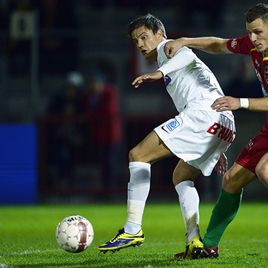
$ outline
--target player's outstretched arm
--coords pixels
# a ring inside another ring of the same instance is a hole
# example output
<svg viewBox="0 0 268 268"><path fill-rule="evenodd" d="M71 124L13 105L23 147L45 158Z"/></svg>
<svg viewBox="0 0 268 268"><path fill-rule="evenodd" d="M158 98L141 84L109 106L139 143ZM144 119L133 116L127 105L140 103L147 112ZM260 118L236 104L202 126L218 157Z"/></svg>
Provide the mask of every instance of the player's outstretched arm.
<svg viewBox="0 0 268 268"><path fill-rule="evenodd" d="M133 80L132 84L135 88L139 87L142 83L147 82L152 82L160 79L164 76L163 75L161 71L155 71L155 72L144 74L140 76L139 76Z"/></svg>
<svg viewBox="0 0 268 268"><path fill-rule="evenodd" d="M228 39L226 39L215 37L202 37L190 38L182 37L175 40L170 41L165 44L165 53L168 58L169 58L173 57L178 50L182 47L184 46L201 50L211 54L230 53L228 49L227 48L227 43Z"/></svg>
<svg viewBox="0 0 268 268"><path fill-rule="evenodd" d="M236 98L228 96L224 96L215 100L211 107L218 112L220 112L230 110L235 110L243 108L246 109L254 111L264 112L268 112L268 97L258 98L249 98L251 99L245 98Z"/></svg>
<svg viewBox="0 0 268 268"><path fill-rule="evenodd" d="M241 99L228 96L223 96L225 97L221 97L215 100L211 106L214 111L215 109L218 113L219 112L230 110L236 110L242 107L240 105L240 100Z"/></svg>

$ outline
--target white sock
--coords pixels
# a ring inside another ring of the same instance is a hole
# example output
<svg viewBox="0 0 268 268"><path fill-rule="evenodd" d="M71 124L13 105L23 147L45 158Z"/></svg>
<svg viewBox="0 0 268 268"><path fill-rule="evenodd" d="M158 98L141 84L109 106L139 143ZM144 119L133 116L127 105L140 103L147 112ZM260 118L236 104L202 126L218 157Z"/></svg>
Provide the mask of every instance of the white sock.
<svg viewBox="0 0 268 268"><path fill-rule="evenodd" d="M200 236L199 231L199 196L195 187L193 181L188 180L180 183L175 186L175 188L179 196L179 199L182 215L186 228L187 235L186 236L186 243L191 242L194 237L199 236Z"/></svg>
<svg viewBox="0 0 268 268"><path fill-rule="evenodd" d="M129 164L130 176L130 180L128 184L128 198L127 202L128 210L128 215L126 223L124 227L125 232L132 234L136 234L140 231L142 222L142 218L146 201L149 193L150 187L150 179L151 173L150 169L151 165L147 163L141 162L130 162Z"/></svg>

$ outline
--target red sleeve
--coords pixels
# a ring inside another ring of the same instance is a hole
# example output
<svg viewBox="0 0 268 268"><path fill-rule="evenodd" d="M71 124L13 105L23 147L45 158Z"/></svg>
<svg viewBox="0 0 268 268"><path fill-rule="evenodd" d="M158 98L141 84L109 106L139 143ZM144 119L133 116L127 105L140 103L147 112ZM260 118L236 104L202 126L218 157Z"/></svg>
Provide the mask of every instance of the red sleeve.
<svg viewBox="0 0 268 268"><path fill-rule="evenodd" d="M227 41L227 48L232 52L238 54L250 55L251 49L254 48L254 47L248 35L245 36L236 38L232 38Z"/></svg>

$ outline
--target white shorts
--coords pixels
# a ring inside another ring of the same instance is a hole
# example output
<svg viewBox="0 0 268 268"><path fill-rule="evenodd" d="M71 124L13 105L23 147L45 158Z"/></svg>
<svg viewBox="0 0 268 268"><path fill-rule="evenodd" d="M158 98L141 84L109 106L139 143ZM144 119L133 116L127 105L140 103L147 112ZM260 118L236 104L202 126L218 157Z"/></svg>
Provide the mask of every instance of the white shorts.
<svg viewBox="0 0 268 268"><path fill-rule="evenodd" d="M219 159L220 155L226 151L235 137L235 126L233 114L230 112L219 113L214 111L194 110L188 110L186 109L174 118L167 121L154 129L154 130L159 137L174 155L183 160L192 166L200 170L204 176L209 176Z"/></svg>

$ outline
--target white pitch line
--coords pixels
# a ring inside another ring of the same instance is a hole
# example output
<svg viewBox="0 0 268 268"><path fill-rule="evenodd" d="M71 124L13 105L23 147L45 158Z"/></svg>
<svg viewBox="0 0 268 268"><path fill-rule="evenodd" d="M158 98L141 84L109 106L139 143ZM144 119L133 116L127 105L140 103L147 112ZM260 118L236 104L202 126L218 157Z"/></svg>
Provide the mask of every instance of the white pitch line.
<svg viewBox="0 0 268 268"><path fill-rule="evenodd" d="M0 268L12 268L14 266L10 266L5 264L0 263Z"/></svg>
<svg viewBox="0 0 268 268"><path fill-rule="evenodd" d="M17 256L28 255L40 253L54 252L59 250L61 249L55 249L53 250L28 250L16 252L6 253L1 253L0 255L0 259L1 257L12 256ZM2 268L1 265L0 263L0 268Z"/></svg>

